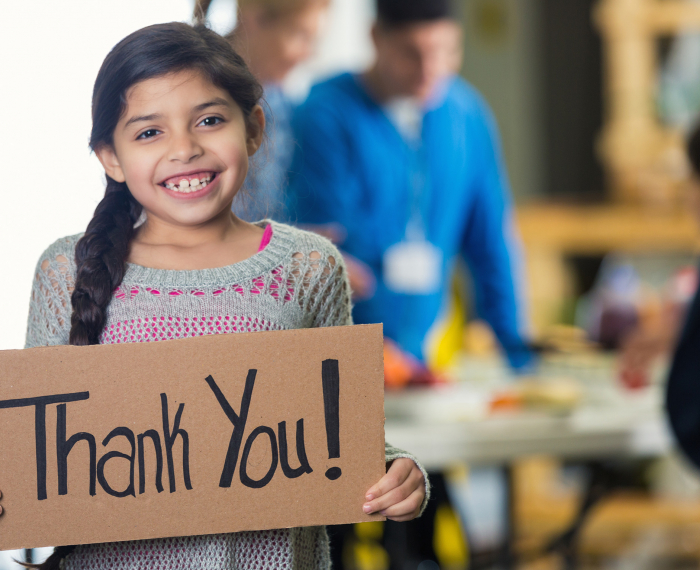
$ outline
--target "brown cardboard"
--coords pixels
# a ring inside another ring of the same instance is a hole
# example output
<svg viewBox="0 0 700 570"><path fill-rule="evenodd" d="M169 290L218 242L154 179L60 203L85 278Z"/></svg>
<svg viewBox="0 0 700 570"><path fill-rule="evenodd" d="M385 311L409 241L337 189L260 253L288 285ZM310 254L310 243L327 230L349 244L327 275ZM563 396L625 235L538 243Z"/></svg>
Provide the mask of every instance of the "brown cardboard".
<svg viewBox="0 0 700 570"><path fill-rule="evenodd" d="M384 439L382 325L372 325L288 331L206 336L186 340L83 347L62 346L0 352L0 487L4 512L0 519L0 550L355 522L384 519L362 513L365 492L385 474ZM240 417L247 380L252 395L235 468L226 488L225 460L235 430L228 416ZM59 494L59 452L79 432L94 435L96 451L94 493L91 497L90 442L84 439L77 441L67 457L66 494ZM179 415L179 428L187 432L189 447L189 485L186 481L183 438L176 434L172 448L172 492L162 405L167 397L168 430L173 432ZM46 499L40 499L42 406L21 399L71 394L45 403ZM327 429L326 410L331 418L336 400L339 407L339 453L333 453L334 431ZM302 418L305 453L312 472L304 472L297 452L297 425ZM160 439L162 458L162 493L156 487L157 458L154 439ZM280 422L285 422L288 462L285 476ZM266 485L264 477L274 462L272 448L277 447L277 467ZM141 489L139 447L143 448L144 485ZM133 465L134 495L112 496L129 490ZM332 394L336 368L338 399ZM66 426L65 439L61 434L62 417ZM324 381L329 386L324 399Z"/></svg>

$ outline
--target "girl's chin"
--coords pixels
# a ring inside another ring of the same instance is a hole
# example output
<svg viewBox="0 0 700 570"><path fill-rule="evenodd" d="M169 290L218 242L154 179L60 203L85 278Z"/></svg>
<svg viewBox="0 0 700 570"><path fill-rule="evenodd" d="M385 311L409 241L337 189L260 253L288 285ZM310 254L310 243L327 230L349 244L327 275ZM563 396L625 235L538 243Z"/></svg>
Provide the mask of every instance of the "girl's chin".
<svg viewBox="0 0 700 570"><path fill-rule="evenodd" d="M211 200L185 201L180 201L176 203L172 200L144 205L147 217L152 217L171 226L180 226L188 228L203 226L209 223L218 223L231 212L232 196L227 199L214 195Z"/></svg>
<svg viewBox="0 0 700 570"><path fill-rule="evenodd" d="M204 212L192 212L188 215L182 212L163 212L158 218L166 220L168 225L186 228L194 228L206 226L207 224L223 222L225 223L232 218L229 216L222 216L222 213L230 213L230 206L218 209Z"/></svg>

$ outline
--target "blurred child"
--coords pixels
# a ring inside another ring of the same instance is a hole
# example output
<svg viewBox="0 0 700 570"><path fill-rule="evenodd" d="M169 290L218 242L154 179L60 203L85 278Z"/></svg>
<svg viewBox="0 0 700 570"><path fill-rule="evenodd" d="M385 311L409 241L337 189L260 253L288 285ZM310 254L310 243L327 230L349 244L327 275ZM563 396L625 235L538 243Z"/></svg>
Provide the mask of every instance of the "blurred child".
<svg viewBox="0 0 700 570"><path fill-rule="evenodd" d="M689 268L685 268L673 276L665 296L664 305L658 319L644 326L637 326L622 343L620 361L620 371L623 382L630 387L638 387L647 383L652 365L660 357L671 354L676 344L686 317L688 309L697 288L697 272ZM700 222L700 125L691 132L687 142L687 154L692 170L688 195L689 205L696 217Z"/></svg>
<svg viewBox="0 0 700 570"><path fill-rule="evenodd" d="M696 293L691 305L676 347L667 386L666 406L670 425L676 437L679 446L696 467L700 467L700 356L700 291ZM700 201L700 126L698 126L689 139L688 154L694 173L694 210L697 215L700 210L697 206ZM682 330L678 326L673 333L677 334Z"/></svg>
<svg viewBox="0 0 700 570"><path fill-rule="evenodd" d="M249 68L263 86L267 126L266 130L268 149L259 161L254 161L245 188L255 195L254 201L235 202L234 209L240 215L251 222L268 217L282 221L284 200L283 193L293 154L293 138L291 125L292 103L282 90L282 83L293 69L311 56L330 0L238 0L237 26L226 37L247 62ZM212 0L197 0L195 7L195 20L202 24L206 19Z"/></svg>

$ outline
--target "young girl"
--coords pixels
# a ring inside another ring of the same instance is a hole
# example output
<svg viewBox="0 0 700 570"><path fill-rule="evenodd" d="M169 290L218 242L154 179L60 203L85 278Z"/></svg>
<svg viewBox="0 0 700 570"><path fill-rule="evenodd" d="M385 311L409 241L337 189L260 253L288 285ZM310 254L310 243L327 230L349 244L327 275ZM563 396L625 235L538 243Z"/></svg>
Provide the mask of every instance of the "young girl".
<svg viewBox="0 0 700 570"><path fill-rule="evenodd" d="M108 175L106 192L84 234L61 239L48 248L38 263L31 301L26 346L136 342L147 342L209 334L346 325L351 324L350 292L342 259L331 243L315 235L273 222L244 223L231 213L231 202L245 180L249 158L260 147L265 120L259 103L261 87L227 41L205 27L173 23L147 27L125 38L108 55L98 75L93 94L91 145ZM59 548L39 569L130 569L329 568L326 528L311 527ZM427 479L410 455L386 445L387 473L367 494L364 513L379 512L399 522L417 516L426 497Z"/></svg>

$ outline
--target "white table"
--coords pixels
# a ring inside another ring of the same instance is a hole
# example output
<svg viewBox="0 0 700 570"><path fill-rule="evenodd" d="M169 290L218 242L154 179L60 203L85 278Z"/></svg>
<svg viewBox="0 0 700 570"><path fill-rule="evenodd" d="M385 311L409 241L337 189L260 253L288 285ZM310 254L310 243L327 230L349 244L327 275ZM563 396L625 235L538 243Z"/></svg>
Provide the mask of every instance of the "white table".
<svg viewBox="0 0 700 570"><path fill-rule="evenodd" d="M410 389L399 392L387 392L385 396L385 436L387 441L414 454L428 470L443 471L460 464L501 466L505 468L509 517L506 522L505 537L501 559L504 567L513 568L517 566L513 548L513 515L511 466L514 460L532 455L551 455L561 459L586 462L612 458L655 457L666 455L674 446L663 410L663 370L658 374L652 386L633 393L621 387L614 377L614 361L608 356L593 366L568 366L565 360L542 368L544 377L568 377L578 381L584 390L580 405L566 413L526 410L495 414L488 413L489 394L505 382L506 371L493 368L485 375L483 369L466 366L460 370L461 381L441 387Z"/></svg>
<svg viewBox="0 0 700 570"><path fill-rule="evenodd" d="M603 357L595 366L563 366L562 360L543 366L544 375L574 377L582 385L584 395L580 406L568 413L560 414L533 411L493 414L486 413L485 401L494 388L494 379L501 371L491 368L489 380L484 381L485 370L471 368L467 365L461 368L462 381L435 388L410 389L399 392L387 392L385 398L386 440L414 454L430 469L441 470L457 463L482 464L504 464L518 458L534 455L553 455L563 459L602 459L610 457L639 457L665 455L672 447L672 440L663 410L663 370L658 374L656 383L648 388L631 392L623 388L611 377L614 364L610 357ZM473 382L464 379L471 375L477 379Z"/></svg>

